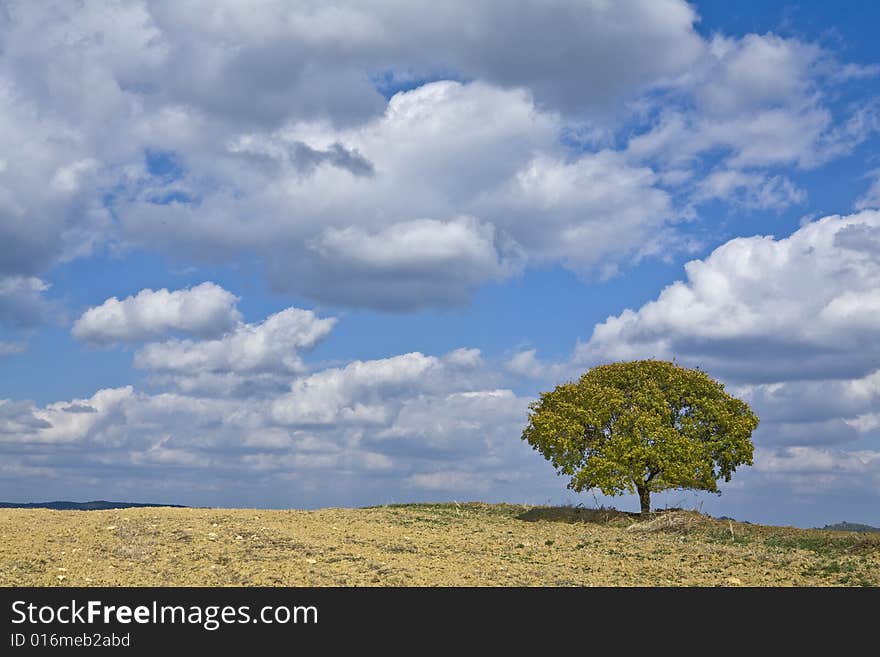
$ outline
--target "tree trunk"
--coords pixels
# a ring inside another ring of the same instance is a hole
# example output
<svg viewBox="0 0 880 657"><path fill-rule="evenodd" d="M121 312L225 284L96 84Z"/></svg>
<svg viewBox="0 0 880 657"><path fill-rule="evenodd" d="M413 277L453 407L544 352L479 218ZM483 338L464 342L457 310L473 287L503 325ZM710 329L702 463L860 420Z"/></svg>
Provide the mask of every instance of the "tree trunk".
<svg viewBox="0 0 880 657"><path fill-rule="evenodd" d="M641 513L642 516L648 516L650 512L650 491L646 485L637 486L637 489L640 501Z"/></svg>

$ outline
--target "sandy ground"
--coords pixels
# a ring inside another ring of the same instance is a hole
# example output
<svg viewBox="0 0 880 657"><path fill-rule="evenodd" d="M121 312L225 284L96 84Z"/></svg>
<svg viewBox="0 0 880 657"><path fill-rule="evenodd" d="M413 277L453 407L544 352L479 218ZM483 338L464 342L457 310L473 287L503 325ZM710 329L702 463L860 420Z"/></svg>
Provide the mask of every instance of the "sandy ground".
<svg viewBox="0 0 880 657"><path fill-rule="evenodd" d="M632 515L609 511L565 508L549 509L475 503L302 511L148 508L102 511L0 510L0 586L461 586L679 586L880 585L880 536L729 523L690 512L661 513L647 523Z"/></svg>

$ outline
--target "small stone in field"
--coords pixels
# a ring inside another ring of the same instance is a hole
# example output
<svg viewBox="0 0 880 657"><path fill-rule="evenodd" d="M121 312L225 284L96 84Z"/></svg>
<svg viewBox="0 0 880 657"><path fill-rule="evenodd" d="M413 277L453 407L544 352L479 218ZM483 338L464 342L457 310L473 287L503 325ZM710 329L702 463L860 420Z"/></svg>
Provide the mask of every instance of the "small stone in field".
<svg viewBox="0 0 880 657"><path fill-rule="evenodd" d="M236 535L235 538L235 540L243 540L243 537L240 535Z"/></svg>
<svg viewBox="0 0 880 657"><path fill-rule="evenodd" d="M211 540L216 540L217 536L217 534L213 532L212 532L208 534L208 539Z"/></svg>
<svg viewBox="0 0 880 657"><path fill-rule="evenodd" d="M308 558L307 560L306 558L307 563L312 564L316 564L317 562L317 560L312 558Z"/></svg>
<svg viewBox="0 0 880 657"><path fill-rule="evenodd" d="M57 578L58 580L62 580L62 581L67 578L66 577L65 575L58 575Z"/></svg>
<svg viewBox="0 0 880 657"><path fill-rule="evenodd" d="M739 578L735 577L730 577L728 578L727 579L727 583L732 586L739 586L743 584L743 583Z"/></svg>
<svg viewBox="0 0 880 657"><path fill-rule="evenodd" d="M60 572L67 572L67 569L62 567L60 567L56 569Z"/></svg>
<svg viewBox="0 0 880 657"><path fill-rule="evenodd" d="M111 525L106 527L106 530L113 530L117 529L117 526L113 525Z"/></svg>

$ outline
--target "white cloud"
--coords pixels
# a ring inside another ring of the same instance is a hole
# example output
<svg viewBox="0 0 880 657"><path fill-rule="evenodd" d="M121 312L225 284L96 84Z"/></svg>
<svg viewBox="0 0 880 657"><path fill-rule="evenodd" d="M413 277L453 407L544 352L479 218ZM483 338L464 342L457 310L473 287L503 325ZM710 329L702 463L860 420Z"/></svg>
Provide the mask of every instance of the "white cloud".
<svg viewBox="0 0 880 657"><path fill-rule="evenodd" d="M468 490L480 493L487 491L491 484L484 475L468 472L443 470L445 471L413 474L406 479L406 483L413 487L421 489L447 491Z"/></svg>
<svg viewBox="0 0 880 657"><path fill-rule="evenodd" d="M427 389L436 383L437 378L448 376L450 369L442 359L414 352L379 360L351 362L344 367L324 370L293 382L290 392L275 401L272 408L273 418L279 423L290 426L307 425L333 425L339 423L385 424L391 416L391 409L385 404L386 399ZM454 359L451 368L460 367Z"/></svg>
<svg viewBox="0 0 880 657"><path fill-rule="evenodd" d="M534 458L519 437L528 401L507 389L492 387L497 377L476 349L458 349L439 357L413 353L368 361L358 361L308 374L287 374L287 390L244 395L210 395L164 390L149 393L130 386L100 390L90 397L56 402L38 408L27 402L0 402L0 450L10 456L9 464L19 473L42 467L49 478L80 485L99 472L103 490L117 490L127 482L136 482L142 495L160 476L165 490L183 495L192 482L208 483L215 475L230 486L246 486L270 496L279 484L295 479L297 492L318 503L338 502L349 486L360 504L370 496L405 495L413 489L440 490L469 499L513 490L524 481L556 484L551 470ZM226 361L215 374L235 374L236 363Z"/></svg>
<svg viewBox="0 0 880 657"><path fill-rule="evenodd" d="M582 363L640 357L679 358L726 377L755 382L803 378L862 377L880 366L877 317L880 305L875 281L880 280L880 260L869 242L858 237L880 231L880 213L867 211L849 216L830 216L805 225L787 238L758 237L736 238L722 245L705 258L685 264L686 280L668 285L655 300L634 311L629 309L598 324L588 342L579 346L576 361Z"/></svg>
<svg viewBox="0 0 880 657"><path fill-rule="evenodd" d="M702 63L706 70L701 72L705 77L694 94L702 106L714 114L729 115L770 105L789 105L793 99L801 99L812 90L813 68L822 62L823 52L817 46L792 39L786 39L770 33L764 35L748 34L740 40L716 35L709 43L709 57Z"/></svg>
<svg viewBox="0 0 880 657"><path fill-rule="evenodd" d="M860 433L865 433L880 428L880 413L863 413L847 420L846 423Z"/></svg>
<svg viewBox="0 0 880 657"><path fill-rule="evenodd" d="M241 316L235 306L238 300L236 296L213 283L208 282L186 289L173 291L145 289L120 301L113 296L99 306L88 309L73 325L72 333L77 339L98 344L107 344L123 342L138 342L163 336L172 332L181 332L204 336L220 335L235 326L240 320Z"/></svg>
<svg viewBox="0 0 880 657"><path fill-rule="evenodd" d="M548 381L555 381L563 378L573 370L570 363L557 363L540 360L537 356L537 349L528 349L516 353L504 363L505 370L513 375L533 379Z"/></svg>
<svg viewBox="0 0 880 657"><path fill-rule="evenodd" d="M699 182L692 200L698 203L714 199L725 200L748 208L781 210L791 205L803 203L806 199L806 192L792 183L789 179L783 176L773 176L730 169L713 171Z"/></svg>
<svg viewBox="0 0 880 657"><path fill-rule="evenodd" d="M512 14L505 3L336 3L319 9L308 3L262 2L258 9L239 3L99 2L64 10L33 3L12 3L3 26L4 60L0 64L0 150L19 157L0 171L0 234L0 273L32 276L107 243L175 253L185 261L233 262L250 257L266 266L273 287L329 303L397 310L462 304L483 283L499 280L530 266L558 262L582 274L608 275L624 262L673 248L670 226L682 213L669 190L731 200L748 208L779 208L802 200L802 192L784 176L763 169L783 165L809 167L847 151L877 127L877 112L867 104L847 121L829 111L822 85L872 74L870 68L843 65L817 46L772 35L703 39L693 29L697 14L684 1L668 0L586 3L566 0L558 3L524 2ZM723 168L738 172L739 180L698 182L695 159L724 150ZM445 77L471 80L466 85L446 79L385 99L375 87ZM180 171L170 176L151 170L145 153L172 156ZM563 134L600 135L584 149L563 146ZM622 153L608 148L621 128L633 137ZM389 243L412 246L409 257L390 257ZM645 108L645 124L629 125L637 108ZM368 254L351 247L357 241L370 248Z"/></svg>
<svg viewBox="0 0 880 657"><path fill-rule="evenodd" d="M791 446L778 448L757 448L755 455L755 465L740 477L731 492L740 497L741 513L747 508L754 508L753 515L776 524L791 524L793 518L799 518L801 526L820 526L845 519L861 518L872 524L876 524L875 501L880 488L880 451L869 449L844 450L832 447L804 446Z"/></svg>
<svg viewBox="0 0 880 657"><path fill-rule="evenodd" d="M439 356L411 353L305 372L299 354L328 332L334 323L297 309L289 309L254 325L242 325L219 340L169 341L148 345L135 356L155 376L153 393L129 387L102 389L90 397L36 406L27 402L0 402L0 445L10 473L43 472L45 481L86 490L123 491L133 485L142 497L153 489L176 499L212 501L234 493L279 502L279 487L295 486L298 504L358 504L412 498L412 494L462 499L496 499L542 501L559 494L560 482L551 469L519 439L531 399L504 386L506 377L474 349L461 349ZM871 419L880 393L877 370L861 378L833 383L801 381L740 384L731 390L754 405L763 421L755 440L760 452L751 481L774 490L807 490L805 479L812 476L824 490L873 487L871 439L876 428ZM547 367L528 349L504 365L519 375L547 377ZM847 441L859 448L845 452L828 446ZM559 374L572 364L549 364ZM797 414L797 403L808 412Z"/></svg>
<svg viewBox="0 0 880 657"><path fill-rule="evenodd" d="M329 259L336 257L343 258L356 264L383 269L433 267L439 264L447 266L459 259L476 261L489 260L489 270L496 266L496 255L491 243L491 232L488 243L480 233L480 226L466 219L447 223L424 219L390 226L377 235L369 235L355 228L326 230L314 243L313 248Z"/></svg>
<svg viewBox="0 0 880 657"><path fill-rule="evenodd" d="M469 199L507 180L535 149L553 145L556 119L536 111L526 93L504 92L477 84L437 83L394 97L383 115L366 125L341 132L320 124L292 126L267 135L248 137L246 160L241 140L197 163L224 178L235 176L238 198L221 193L207 195L197 208L185 204L157 205L140 201L119 210L128 240L215 259L234 258L244 249L260 254L269 267L275 286L319 297L367 305L387 305L401 295L401 304L459 301L477 284L503 275L514 268L509 262L517 259L517 248L511 236L487 219L467 219ZM295 143L322 150L337 142L369 159L375 170L373 177L354 176L349 170L319 165L307 175L287 163L286 154ZM411 248L418 239L417 251L410 256L375 257L384 240L405 241ZM369 259L350 248L355 238L373 246ZM394 283L411 276L411 290L398 290ZM269 169L247 166L257 156ZM364 287L362 293L347 292L352 283ZM479 161L479 170L461 163ZM494 116L491 125L486 125L485 116ZM240 176L243 166L250 176Z"/></svg>
<svg viewBox="0 0 880 657"><path fill-rule="evenodd" d="M762 418L772 421L791 422L809 422L831 418L855 418L876 409L880 403L880 368L863 377L850 379L799 381L784 381L734 387L736 394L762 409ZM833 437L829 437L828 442L833 442Z"/></svg>
<svg viewBox="0 0 880 657"><path fill-rule="evenodd" d="M33 406L28 402L14 401L7 399L0 399L0 436L11 435L28 435L49 427L48 423L35 414Z"/></svg>
<svg viewBox="0 0 880 657"><path fill-rule="evenodd" d="M0 275L29 276L40 274L53 264L89 253L109 227L109 213L103 207L94 188L102 182L85 163L89 161L89 149L83 145L78 131L56 116L49 116L51 109L37 106L20 94L13 83L7 79L0 83L0 151L4 154L3 167L0 173L0 244Z"/></svg>
<svg viewBox="0 0 880 657"><path fill-rule="evenodd" d="M544 364L539 361L536 356L537 351L534 349L529 349L517 353L508 360L505 364L506 369L512 373L518 375L533 378L540 378L543 374L544 368Z"/></svg>
<svg viewBox="0 0 880 657"><path fill-rule="evenodd" d="M558 140L561 117L539 109L524 90L505 91L477 82L465 84L445 80L394 96L382 115L362 125L342 130L320 123L291 125L268 134L250 134L197 164L219 177L235 176L236 196L224 191L209 194L196 206L187 203L155 204L144 198L118 208L127 240L219 260L235 258L244 250L262 254L275 288L294 291L325 302L397 310L463 303L480 284L510 276L529 264L560 260L577 271L589 272L601 262L603 268L645 248L673 214L669 195L656 187L658 180L650 168L632 165L615 152L586 153L572 160ZM374 175L358 176L343 167L321 164L305 172L291 161L291 150L303 144L320 151L338 143L369 161ZM241 166L248 166L253 178L240 176Z"/></svg>
<svg viewBox="0 0 880 657"><path fill-rule="evenodd" d="M575 271L588 272L600 263L608 264L619 261L620 255L648 251L668 221L674 216L669 195L657 187L658 180L653 170L642 166L631 166L620 153L604 150L597 153L585 154L570 162L542 155L529 160L512 178L499 188L486 190L475 206L512 234L519 244L525 245L533 262L561 261Z"/></svg>
<svg viewBox="0 0 880 657"><path fill-rule="evenodd" d="M162 373L172 373L189 377L207 373L230 374L299 373L305 369L298 352L311 348L329 334L336 322L335 318L319 318L312 311L295 308L289 308L272 315L258 324L239 324L220 338L200 341L173 339L165 342L148 344L137 352L134 363L136 367Z"/></svg>
<svg viewBox="0 0 880 657"><path fill-rule="evenodd" d="M827 89L852 78L830 53L812 44L771 34L749 34L740 39L716 35L708 42L705 55L698 64L678 80L678 89L685 102L682 108L674 109L674 99L663 112L659 123L630 140L628 151L631 156L678 165L692 163L701 156L721 153L726 166L735 169L784 165L812 168L834 157L847 153L878 128L877 109L868 103L841 122L836 119L825 102Z"/></svg>
<svg viewBox="0 0 880 657"><path fill-rule="evenodd" d="M397 439L417 441L422 448L432 446L455 450L461 455L473 451L480 451L486 447L492 435L510 430L509 424L513 421L525 422L526 408L524 399L516 396L511 390L504 389L457 392L441 395L428 395L408 398L404 403L394 422L375 436L380 440ZM485 431L480 442L462 441L461 436L469 436L475 432Z"/></svg>
<svg viewBox="0 0 880 657"><path fill-rule="evenodd" d="M692 28L695 13L682 1L615 3L609 6L564 2L550 8L539 2L525 3L513 17L504 3L456 3L440 8L434 3L391 4L338 2L319 9L309 3L261 2L258 8L238 2L191 3L98 1L70 8L21 2L7 3L2 30L4 57L0 67L5 82L0 90L0 151L15 155L14 167L6 160L0 179L0 238L13 247L0 252L0 273L34 275L58 261L86 254L112 234L112 218L103 206L103 194L142 174L141 155L145 149L176 150L198 165L248 131L269 132L289 122L329 119L341 126L380 116L386 105L370 78L434 77L442 71L509 89L529 88L542 106L570 111L607 110L609 99L621 99L665 75L680 73L701 52L701 41ZM303 143L303 152L332 163L355 162L332 143L316 148ZM225 180L241 180L253 174L239 171ZM550 31L535 30L536 19ZM533 47L519 48L525 38Z"/></svg>
<svg viewBox="0 0 880 657"><path fill-rule="evenodd" d="M844 477L850 474L867 474L879 478L880 452L871 450L849 451L809 447L790 447L784 449L760 454L760 458L756 458L756 469L763 472L804 473L825 473L830 472Z"/></svg>
<svg viewBox="0 0 880 657"><path fill-rule="evenodd" d="M126 419L123 408L127 400L134 398L136 394L130 385L122 388L98 390L91 398L51 403L34 412L47 426L41 430L23 438L26 442L53 443L69 443L83 441L88 438L100 443L111 444L123 438L125 434L123 426ZM115 423L116 427L113 436L103 433Z"/></svg>
<svg viewBox="0 0 880 657"><path fill-rule="evenodd" d="M365 299L385 309L411 309L443 302L452 304L466 300L477 286L487 281L503 279L519 269L522 258L521 251L515 243L498 234L493 225L465 217L446 222L429 219L418 219L391 225L375 233L368 233L359 227L329 228L309 242L309 249L319 262L310 262L308 266L321 273L317 280L311 279L310 292L330 301L347 305L361 305Z"/></svg>
<svg viewBox="0 0 880 657"><path fill-rule="evenodd" d="M380 2L338 2L319 8L300 2L261 2L258 9L235 2L187 3L151 3L148 9L161 34L160 46L168 52L159 72L167 74L169 93L202 110L241 121L279 121L292 111L305 118L328 113L338 120L354 120L377 110L381 103L377 93L371 96L367 76L386 74L392 79L405 79L448 70L469 78L480 78L503 87L529 87L543 105L572 112L607 109L610 102L651 84L659 77L680 73L700 55L703 44L692 28L696 15L686 3L674 0L585 3L566 0L552 5L531 1L521 3L513 14L504 2L449 2L441 6L424 0L399 5ZM221 91L232 87L242 92L231 97Z"/></svg>

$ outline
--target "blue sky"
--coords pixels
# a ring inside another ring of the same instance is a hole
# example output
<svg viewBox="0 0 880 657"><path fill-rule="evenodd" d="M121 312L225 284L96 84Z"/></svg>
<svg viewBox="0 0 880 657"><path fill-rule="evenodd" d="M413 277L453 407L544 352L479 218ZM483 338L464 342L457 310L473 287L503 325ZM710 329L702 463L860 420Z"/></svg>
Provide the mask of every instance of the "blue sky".
<svg viewBox="0 0 880 657"><path fill-rule="evenodd" d="M512 15L504 3L385 3L95 2L82 7L10 2L0 15L0 401L0 500L124 499L220 506L308 507L427 500L471 500L636 505L636 499L575 495L519 437L529 403L538 393L607 361L656 356L703 368L752 405L760 417L754 467L741 469L719 497L671 490L655 501L749 520L814 526L843 519L880 524L880 161L880 47L869 32L880 12L872 3L697 2L634 0L610 4L563 0L549 5L527 1Z"/></svg>

